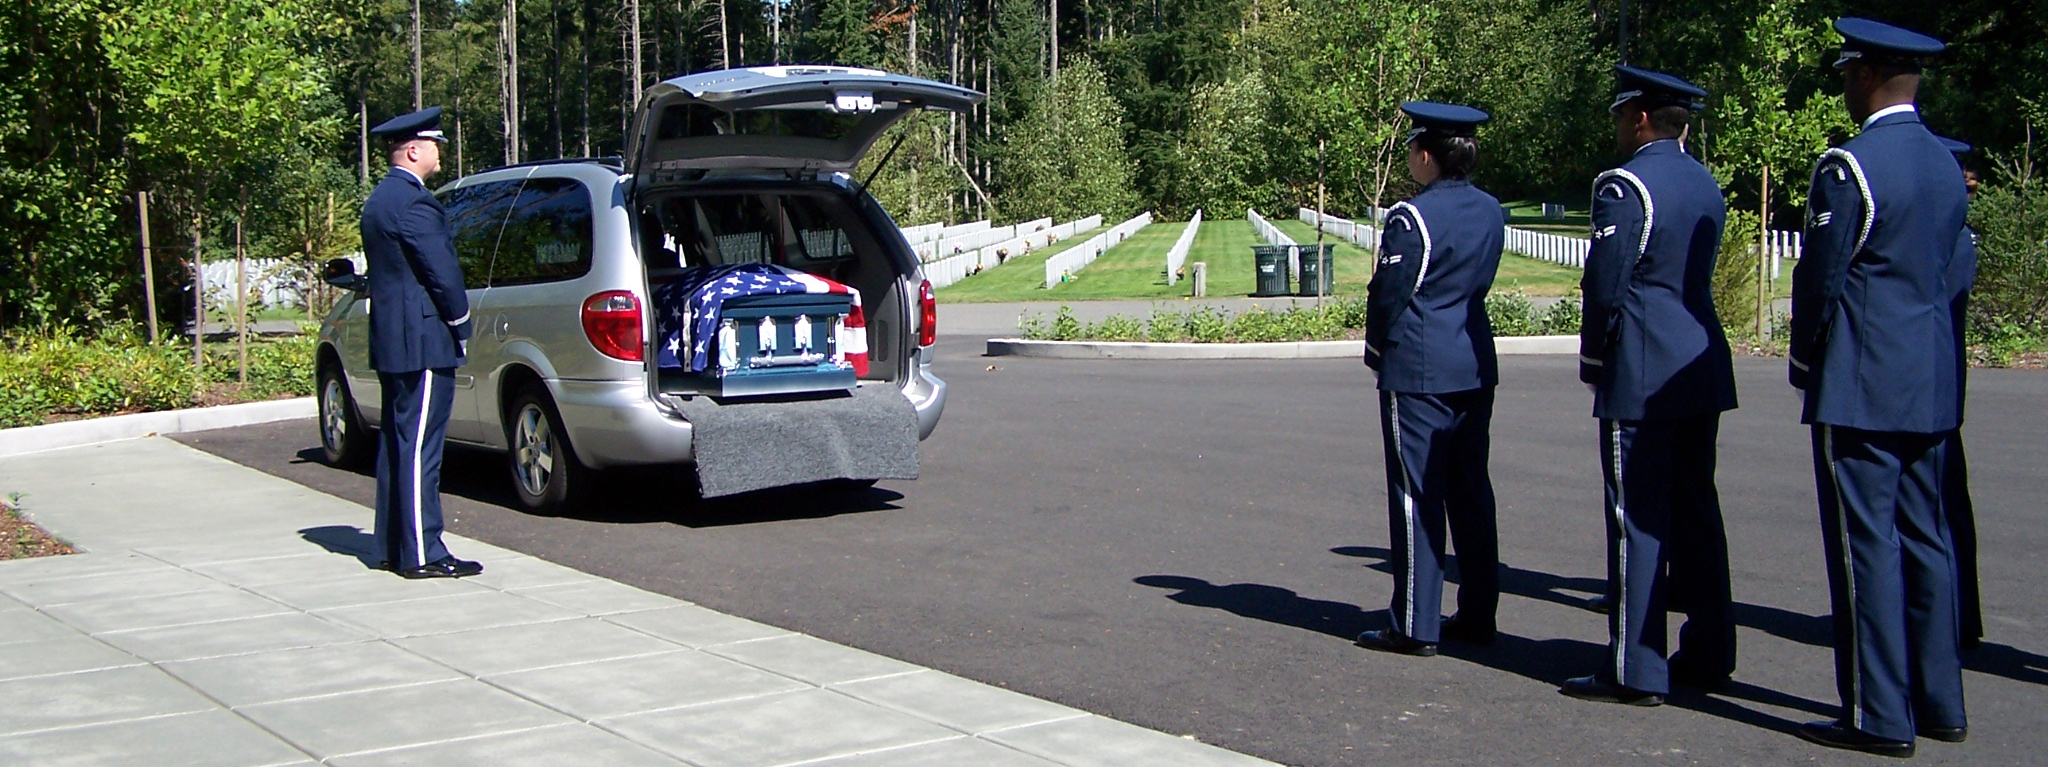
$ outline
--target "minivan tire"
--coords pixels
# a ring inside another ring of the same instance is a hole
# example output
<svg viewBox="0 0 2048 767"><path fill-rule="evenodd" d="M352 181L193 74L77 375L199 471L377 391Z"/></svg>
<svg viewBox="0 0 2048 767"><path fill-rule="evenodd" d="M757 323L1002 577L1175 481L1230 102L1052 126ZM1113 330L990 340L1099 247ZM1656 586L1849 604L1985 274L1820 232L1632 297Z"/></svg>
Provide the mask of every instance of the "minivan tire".
<svg viewBox="0 0 2048 767"><path fill-rule="evenodd" d="M364 425L339 365L328 364L321 367L318 379L318 423L324 460L331 466L348 469L361 469L370 465L377 447L369 431Z"/></svg>
<svg viewBox="0 0 2048 767"><path fill-rule="evenodd" d="M513 488L522 506L535 513L550 516L560 515L581 505L593 490L592 471L584 467L575 456L559 413L545 389L530 385L521 389L512 400L507 412L508 465Z"/></svg>

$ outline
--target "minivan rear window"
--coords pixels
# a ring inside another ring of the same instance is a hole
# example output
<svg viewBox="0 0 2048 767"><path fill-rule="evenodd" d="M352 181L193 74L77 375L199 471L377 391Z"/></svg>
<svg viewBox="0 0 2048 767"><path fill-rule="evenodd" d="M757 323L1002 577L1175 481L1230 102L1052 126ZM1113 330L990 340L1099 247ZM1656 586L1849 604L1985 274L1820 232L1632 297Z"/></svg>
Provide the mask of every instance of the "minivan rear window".
<svg viewBox="0 0 2048 767"><path fill-rule="evenodd" d="M573 178L530 178L513 201L493 263L491 282L492 286L526 284L578 278L590 271L593 255L593 212L587 188Z"/></svg>
<svg viewBox="0 0 2048 767"><path fill-rule="evenodd" d="M660 233L658 248L646 254L651 267L686 267L746 263L770 263L812 271L835 269L856 259L855 243L835 215L847 212L824 198L807 195L753 194L669 196L643 210L642 231Z"/></svg>

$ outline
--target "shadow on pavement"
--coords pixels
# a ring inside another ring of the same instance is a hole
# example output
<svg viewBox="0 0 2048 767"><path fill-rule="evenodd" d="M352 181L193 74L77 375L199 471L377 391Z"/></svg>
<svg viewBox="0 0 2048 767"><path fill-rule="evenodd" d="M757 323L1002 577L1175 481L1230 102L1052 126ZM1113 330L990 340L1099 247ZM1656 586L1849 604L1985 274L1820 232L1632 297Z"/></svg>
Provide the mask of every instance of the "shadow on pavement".
<svg viewBox="0 0 2048 767"><path fill-rule="evenodd" d="M1733 603L1732 616L1737 625L1753 628L1787 640L1819 647L1832 647L1832 631L1828 616L1813 616L1769 606L1738 602ZM1587 599L1566 593L1573 591L1595 596L1605 590L1604 578L1568 577L1504 566L1501 579L1503 593L1572 607L1585 608ZM1366 567L1391 574L1390 553L1386 548L1363 546L1347 546L1330 549L1340 555L1381 560ZM1456 556L1450 556L1446 579L1450 583L1460 583Z"/></svg>
<svg viewBox="0 0 2048 767"><path fill-rule="evenodd" d="M1566 592L1578 592L1589 596L1604 593L1605 578L1559 576L1546 573L1503 566L1500 580L1503 593L1573 607L1584 607L1587 598ZM1386 548L1366 546L1343 546L1330 549L1334 553L1345 556L1380 560L1367 568L1391 574L1391 552ZM1447 556L1446 582L1462 583L1458 566L1459 556Z"/></svg>
<svg viewBox="0 0 2048 767"><path fill-rule="evenodd" d="M1964 669L2036 685L2048 685L2048 657L2028 652L2006 645L1985 642L1979 648L1964 653Z"/></svg>
<svg viewBox="0 0 2048 767"><path fill-rule="evenodd" d="M894 502L905 498L901 493L851 482L824 482L773 489L714 499L701 499L694 470L685 465L613 469L598 474L599 489L591 503L560 518L611 524L671 524L700 528L807 519L900 509ZM531 515L514 494L504 455L484 450L451 445L444 453L441 488L444 494ZM326 463L318 446L297 451L295 463ZM374 478L374 469L361 469L353 473Z"/></svg>
<svg viewBox="0 0 2048 767"><path fill-rule="evenodd" d="M1177 603L1223 610L1242 616L1353 640L1361 631L1388 626L1384 610L1367 611L1353 604L1305 598L1286 588L1254 583L1214 584L1199 578L1175 575L1148 575L1133 579L1141 585L1178 591L1167 596ZM1607 646L1573 639L1531 639L1502 631L1492 644L1481 646L1447 641L1439 650L1445 656L1511 673L1548 685L1561 686L1567 679L1600 665ZM1824 719L1839 713L1835 706L1742 682L1734 682L1712 694L1681 688L1666 698L1669 705L1784 734L1794 734L1799 722L1742 705L1735 701L1807 712ZM1565 592L1597 593L1604 585L1601 579L1567 577L1507 567L1502 579L1504 593L1574 607L1583 607L1584 599ZM1738 615L1778 627L1772 634L1812 636L1811 617L1772 608L1738 605ZM2046 659L2000 647L2001 654L1992 655L1987 644L1982 664L2024 669L2039 678ZM1335 554L1381 560L1367 567L1387 572L1387 549L1349 545L1332 549ZM1449 581L1458 582L1454 566L1446 573Z"/></svg>
<svg viewBox="0 0 2048 767"><path fill-rule="evenodd" d="M332 553L354 557L368 569L376 569L380 562L375 553L375 538L373 534L350 525L330 525L300 529L302 538L323 548Z"/></svg>
<svg viewBox="0 0 2048 767"><path fill-rule="evenodd" d="M1169 599L1183 604L1224 610L1240 616L1303 629L1351 641L1363 631L1387 626L1384 611L1365 612L1353 604L1304 598L1289 589L1260 584L1239 584L1217 585L1198 578L1170 575L1146 575L1133 580L1138 584L1164 589L1176 589L1180 592L1168 595Z"/></svg>

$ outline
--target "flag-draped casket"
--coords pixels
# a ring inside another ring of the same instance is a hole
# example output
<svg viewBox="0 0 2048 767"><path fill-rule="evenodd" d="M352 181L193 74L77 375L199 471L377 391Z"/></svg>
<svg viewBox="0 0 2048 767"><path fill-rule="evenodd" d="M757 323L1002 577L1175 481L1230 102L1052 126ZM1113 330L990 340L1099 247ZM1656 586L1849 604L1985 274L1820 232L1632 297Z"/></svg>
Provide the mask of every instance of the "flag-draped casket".
<svg viewBox="0 0 2048 767"><path fill-rule="evenodd" d="M655 287L657 362L665 380L679 377L705 393L727 396L748 396L852 389L867 370L867 344L864 316L857 290L813 274L771 264L733 264L686 269L671 281Z"/></svg>

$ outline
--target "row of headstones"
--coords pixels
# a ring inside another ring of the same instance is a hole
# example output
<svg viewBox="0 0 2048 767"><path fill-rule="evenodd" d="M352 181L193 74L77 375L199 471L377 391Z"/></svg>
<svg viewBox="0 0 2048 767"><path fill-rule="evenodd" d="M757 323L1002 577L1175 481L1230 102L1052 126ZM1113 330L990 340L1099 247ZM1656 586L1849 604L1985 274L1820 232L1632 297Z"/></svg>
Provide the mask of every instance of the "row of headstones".
<svg viewBox="0 0 2048 767"><path fill-rule="evenodd" d="M998 240L992 237L980 237L970 240L956 238L933 240L939 244L950 241L988 243L972 249L967 249L926 262L924 268L926 279L931 281L935 289L951 285L965 278L1000 265L1009 258L1071 238L1075 235L1101 226L1102 216L1096 215L1054 226L1048 218L1008 227L991 227L972 233L978 235L986 232L1009 233L1009 238Z"/></svg>
<svg viewBox="0 0 2048 767"><path fill-rule="evenodd" d="M1070 248L1047 259L1045 266L1045 287L1050 289L1068 279L1091 263L1104 252L1127 239L1152 221L1152 213L1147 211L1123 222L1079 245Z"/></svg>

